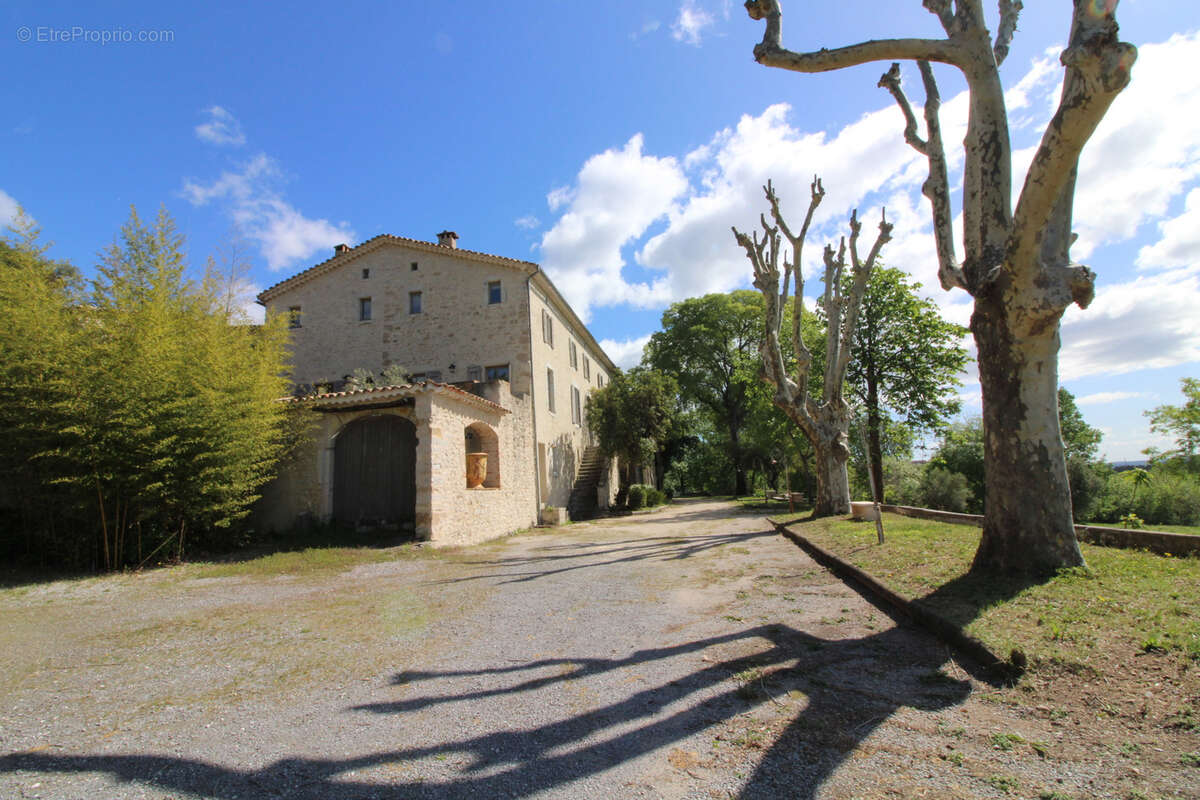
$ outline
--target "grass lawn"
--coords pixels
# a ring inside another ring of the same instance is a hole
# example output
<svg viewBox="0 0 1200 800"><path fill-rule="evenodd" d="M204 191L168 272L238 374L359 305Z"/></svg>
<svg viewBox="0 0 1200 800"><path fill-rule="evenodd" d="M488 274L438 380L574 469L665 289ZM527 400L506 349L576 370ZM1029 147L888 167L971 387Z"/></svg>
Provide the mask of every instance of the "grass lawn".
<svg viewBox="0 0 1200 800"><path fill-rule="evenodd" d="M967 572L980 538L980 529L884 514L885 545L877 545L874 524L835 518L790 523L791 529L878 578L901 595L934 609L1003 656L1019 648L1033 667L1052 664L1103 674L1138 656L1166 654L1181 661L1181 668L1200 660L1200 558L1166 558L1145 552L1081 545L1088 567L1065 570L1049 581L1033 584L1019 580L976 577Z"/></svg>

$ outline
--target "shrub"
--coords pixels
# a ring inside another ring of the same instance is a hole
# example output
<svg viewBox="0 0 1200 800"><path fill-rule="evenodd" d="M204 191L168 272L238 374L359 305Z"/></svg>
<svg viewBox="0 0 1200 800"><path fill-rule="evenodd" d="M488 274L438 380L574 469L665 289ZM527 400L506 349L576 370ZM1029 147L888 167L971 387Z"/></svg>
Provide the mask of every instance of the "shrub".
<svg viewBox="0 0 1200 800"><path fill-rule="evenodd" d="M635 484L629 487L627 505L630 510L636 510L644 507L646 499L645 490L646 487L640 484Z"/></svg>
<svg viewBox="0 0 1200 800"><path fill-rule="evenodd" d="M1128 478L1126 473L1115 473L1109 476L1101 493L1094 506L1093 518L1099 522L1116 523L1132 513L1149 525L1200 525L1200 479L1186 474L1158 468L1151 471L1151 480L1140 486Z"/></svg>
<svg viewBox="0 0 1200 800"><path fill-rule="evenodd" d="M921 479L919 489L919 498L922 505L929 508L957 512L966 511L972 495L967 478L963 475L941 467L933 466L927 468Z"/></svg>
<svg viewBox="0 0 1200 800"><path fill-rule="evenodd" d="M666 502L666 498L663 492L652 486L647 488L646 493L646 503L647 507L653 507L661 505Z"/></svg>

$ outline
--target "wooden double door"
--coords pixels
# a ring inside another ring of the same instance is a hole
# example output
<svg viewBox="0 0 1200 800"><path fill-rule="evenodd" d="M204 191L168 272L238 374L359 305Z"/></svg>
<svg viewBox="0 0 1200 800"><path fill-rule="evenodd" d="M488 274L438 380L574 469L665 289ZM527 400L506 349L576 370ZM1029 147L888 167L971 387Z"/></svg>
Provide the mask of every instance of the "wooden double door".
<svg viewBox="0 0 1200 800"><path fill-rule="evenodd" d="M357 419L347 424L337 437L334 449L333 516L339 522L355 525L374 525L411 531L415 522L416 488L415 473L416 451L416 429L412 422L396 415L380 414Z"/></svg>

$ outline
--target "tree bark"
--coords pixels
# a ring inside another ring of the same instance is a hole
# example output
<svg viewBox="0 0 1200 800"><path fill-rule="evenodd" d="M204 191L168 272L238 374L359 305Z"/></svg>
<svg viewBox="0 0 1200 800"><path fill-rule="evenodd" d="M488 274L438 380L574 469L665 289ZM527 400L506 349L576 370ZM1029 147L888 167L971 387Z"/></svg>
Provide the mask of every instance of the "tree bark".
<svg viewBox="0 0 1200 800"><path fill-rule="evenodd" d="M840 414L831 410L824 409L816 416L813 435L813 442L816 455L817 491L814 500L814 517L822 517L848 514L850 510L850 494L847 465L849 459L848 436L849 417L848 410L844 406Z"/></svg>
<svg viewBox="0 0 1200 800"><path fill-rule="evenodd" d="M985 449L985 517L983 535L972 568L980 571L1048 574L1058 568L1083 565L1083 559L1075 536L1068 479L1059 425L1057 359L1060 344L1057 319L1030 326L1013 326L1012 313L994 298L979 299L970 325L979 351L979 371L983 396Z"/></svg>

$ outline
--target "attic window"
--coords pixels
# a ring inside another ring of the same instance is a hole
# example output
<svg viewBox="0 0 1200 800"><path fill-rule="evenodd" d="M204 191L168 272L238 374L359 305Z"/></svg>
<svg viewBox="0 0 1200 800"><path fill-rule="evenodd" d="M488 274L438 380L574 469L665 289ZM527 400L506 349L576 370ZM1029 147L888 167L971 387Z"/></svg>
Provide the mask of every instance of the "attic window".
<svg viewBox="0 0 1200 800"><path fill-rule="evenodd" d="M369 279L370 275L370 271L369 268L363 268L362 271L362 278L365 279Z"/></svg>

